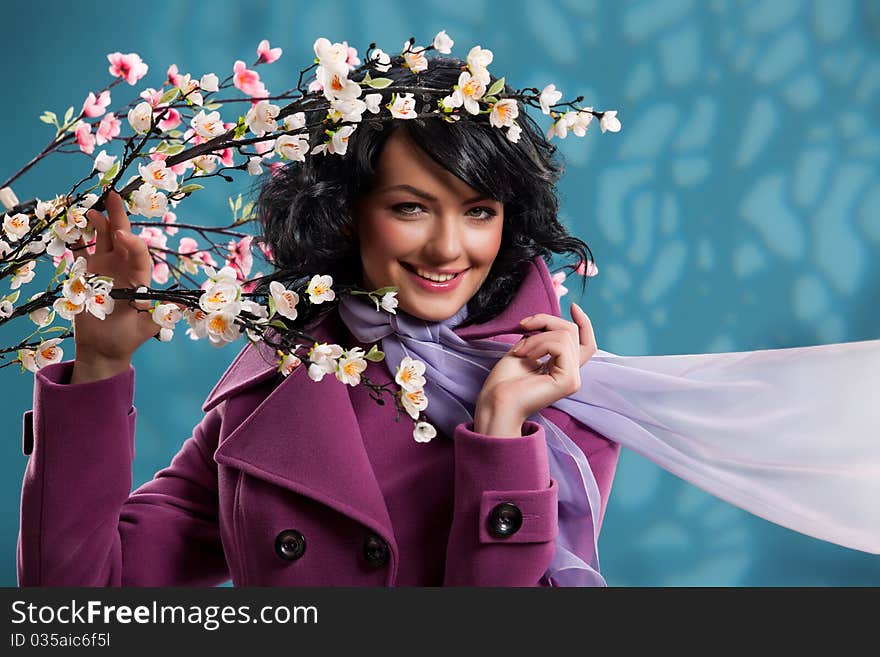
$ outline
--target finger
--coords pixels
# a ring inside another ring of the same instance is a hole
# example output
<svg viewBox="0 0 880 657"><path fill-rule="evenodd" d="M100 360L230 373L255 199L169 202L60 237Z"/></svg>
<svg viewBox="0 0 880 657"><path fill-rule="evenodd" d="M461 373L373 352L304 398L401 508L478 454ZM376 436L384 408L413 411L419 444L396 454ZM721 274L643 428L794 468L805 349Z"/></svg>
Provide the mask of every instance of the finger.
<svg viewBox="0 0 880 657"><path fill-rule="evenodd" d="M591 321L585 312L576 303L572 303L572 316L579 328L580 359L582 366L597 351L597 345L594 332Z"/></svg>
<svg viewBox="0 0 880 657"><path fill-rule="evenodd" d="M551 356L548 364L547 373L556 383L564 388L569 395L580 388L580 376L578 362L573 348L564 332L549 332L533 336L528 339L531 343L523 357L537 361L547 355Z"/></svg>
<svg viewBox="0 0 880 657"><path fill-rule="evenodd" d="M522 326L531 330L539 329L552 330L566 330L571 337L573 345L579 344L580 337L578 325L562 318L548 313L539 313L521 321Z"/></svg>
<svg viewBox="0 0 880 657"><path fill-rule="evenodd" d="M561 341L568 345L570 350L574 353L574 347L571 343L568 330L562 329L558 329L534 334L524 338L519 345L515 347L515 354L519 356L537 357L534 355L539 353L543 354L547 352L544 349L549 342L557 341Z"/></svg>
<svg viewBox="0 0 880 657"><path fill-rule="evenodd" d="M105 204L109 218L112 230L122 230L128 233L132 231L122 198L115 190L111 190L106 197Z"/></svg>
<svg viewBox="0 0 880 657"><path fill-rule="evenodd" d="M89 210L86 214L86 218L95 229L96 236L95 247L95 254L112 252L114 247L112 237L110 233L110 225L108 219L101 213L96 210Z"/></svg>
<svg viewBox="0 0 880 657"><path fill-rule="evenodd" d="M129 276L132 284L139 286L149 286L152 278L152 259L146 242L141 238L123 230L118 230L115 234L115 239L126 251Z"/></svg>

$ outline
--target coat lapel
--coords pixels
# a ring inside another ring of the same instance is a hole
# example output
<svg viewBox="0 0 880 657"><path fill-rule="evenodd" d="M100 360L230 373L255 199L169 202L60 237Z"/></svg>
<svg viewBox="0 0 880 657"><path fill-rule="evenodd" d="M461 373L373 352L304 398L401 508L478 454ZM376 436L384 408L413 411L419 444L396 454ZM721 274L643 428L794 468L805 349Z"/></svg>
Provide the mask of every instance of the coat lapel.
<svg viewBox="0 0 880 657"><path fill-rule="evenodd" d="M239 469L251 475L318 501L363 524L385 539L394 555L395 571L398 552L387 507L365 449L359 423L346 387L329 374L320 383L310 380L305 367L299 367L281 381L250 415L221 442L214 455L215 462ZM275 376L277 369L271 349L261 343L259 351L249 344L236 359L212 391L203 406L206 411L247 388ZM309 333L320 342L335 342L338 338L338 323L325 319Z"/></svg>

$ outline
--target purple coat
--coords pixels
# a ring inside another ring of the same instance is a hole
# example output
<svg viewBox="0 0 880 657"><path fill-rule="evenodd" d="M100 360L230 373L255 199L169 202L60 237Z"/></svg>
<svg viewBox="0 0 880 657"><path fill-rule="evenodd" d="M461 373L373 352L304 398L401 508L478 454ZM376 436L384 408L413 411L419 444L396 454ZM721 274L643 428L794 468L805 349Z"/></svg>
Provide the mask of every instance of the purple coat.
<svg viewBox="0 0 880 657"><path fill-rule="evenodd" d="M73 360L47 366L35 373L34 408L24 414L24 453L30 455L23 481L17 567L19 586L212 586L231 579L236 586L360 586L445 585L546 586L542 577L553 555L557 523L556 482L550 479L543 426L527 421L521 438L504 438L475 434L471 423L457 425L453 441L440 435L428 444L414 443L410 419L393 422L394 410L369 400L363 386L351 388L330 377L314 383L302 367L280 380L268 349L245 345L204 402L205 415L168 466L131 493L136 410L133 404L135 368L110 378L88 383L69 385ZM545 267L533 265L512 303L495 319L455 331L463 338L492 337L510 341L521 317L540 312L561 313ZM542 411L585 451L601 492L603 517L620 447L553 407ZM404 472L429 460L437 472L450 474L412 488L410 495L386 499L365 446L379 432L382 445L392 445L393 472ZM443 544L421 547L411 555L401 555L395 532L432 525L442 527ZM350 346L356 343L334 313L310 332L318 339ZM519 530L505 532L504 503L513 504L523 520ZM365 374L380 384L392 381L384 363L370 363ZM101 413L82 413L95 400L101 400Z"/></svg>

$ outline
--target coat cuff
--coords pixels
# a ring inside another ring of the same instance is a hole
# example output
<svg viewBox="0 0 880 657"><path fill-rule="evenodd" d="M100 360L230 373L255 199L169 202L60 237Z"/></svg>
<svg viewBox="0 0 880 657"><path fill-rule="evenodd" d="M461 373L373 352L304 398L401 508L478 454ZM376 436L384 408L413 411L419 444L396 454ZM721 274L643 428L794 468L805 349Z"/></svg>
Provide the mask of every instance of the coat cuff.
<svg viewBox="0 0 880 657"><path fill-rule="evenodd" d="M455 434L456 502L457 511L466 516L470 512L472 520L476 525L473 529L480 543L540 543L552 541L558 533L558 489L555 481L550 478L547 449L544 428L533 420L523 423L523 436L514 438L490 436L474 432L472 422L458 424Z"/></svg>
<svg viewBox="0 0 880 657"><path fill-rule="evenodd" d="M104 409L127 408L125 424L131 426L135 412L133 405L134 393L134 368L131 364L127 370L111 377L95 381L74 384L70 384L74 361L68 360L42 367L34 375L33 409L23 413L23 437L22 450L25 455L32 454L34 443L34 413L52 413L51 423L56 426L78 426L91 423L88 413L95 417ZM93 406L97 399L99 406Z"/></svg>

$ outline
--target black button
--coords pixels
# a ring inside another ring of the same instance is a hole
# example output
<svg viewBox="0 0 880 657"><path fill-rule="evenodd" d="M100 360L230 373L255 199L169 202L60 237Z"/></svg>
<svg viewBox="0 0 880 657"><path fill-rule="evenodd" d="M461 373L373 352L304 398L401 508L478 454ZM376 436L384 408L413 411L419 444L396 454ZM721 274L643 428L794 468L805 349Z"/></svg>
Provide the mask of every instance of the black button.
<svg viewBox="0 0 880 657"><path fill-rule="evenodd" d="M489 519L489 530L495 535L501 537L511 536L521 528L523 520L522 514L519 508L513 503L506 502L496 505L491 512Z"/></svg>
<svg viewBox="0 0 880 657"><path fill-rule="evenodd" d="M363 552L366 559L369 564L376 567L384 566L389 560L390 552L387 543L380 537L374 534L370 534L366 539L364 545Z"/></svg>
<svg viewBox="0 0 880 657"><path fill-rule="evenodd" d="M299 559L304 554L306 547L305 537L299 531L292 529L288 529L279 533L275 541L275 549L278 556L285 560L292 561Z"/></svg>

